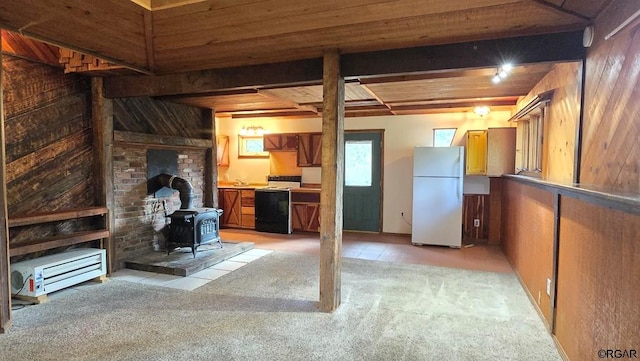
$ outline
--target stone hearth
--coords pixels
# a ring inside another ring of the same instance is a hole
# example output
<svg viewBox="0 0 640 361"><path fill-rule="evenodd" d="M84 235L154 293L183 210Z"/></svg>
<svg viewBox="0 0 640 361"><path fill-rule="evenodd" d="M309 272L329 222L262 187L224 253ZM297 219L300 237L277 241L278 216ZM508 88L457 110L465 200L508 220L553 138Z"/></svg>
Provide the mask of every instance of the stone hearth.
<svg viewBox="0 0 640 361"><path fill-rule="evenodd" d="M172 251L168 256L166 251L153 251L146 255L125 262L125 267L129 269L181 276L185 277L252 249L254 248L254 243L250 242L243 242L237 243L227 242L223 242L223 248L220 248L218 244L208 244L199 246L195 259L191 250L188 246Z"/></svg>

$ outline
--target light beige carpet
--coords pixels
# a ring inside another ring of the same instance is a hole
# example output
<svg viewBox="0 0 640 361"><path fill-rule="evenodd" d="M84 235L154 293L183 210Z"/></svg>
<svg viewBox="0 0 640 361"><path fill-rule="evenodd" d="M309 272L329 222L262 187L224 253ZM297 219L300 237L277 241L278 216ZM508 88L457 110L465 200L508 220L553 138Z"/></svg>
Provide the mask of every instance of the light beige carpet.
<svg viewBox="0 0 640 361"><path fill-rule="evenodd" d="M561 360L555 346L514 275L343 258L342 306L332 314L317 312L319 265L316 257L301 254L273 252L191 292L113 280L104 284L87 284L52 295L48 303L13 311L14 324L8 333L0 336L0 360L363 360Z"/></svg>

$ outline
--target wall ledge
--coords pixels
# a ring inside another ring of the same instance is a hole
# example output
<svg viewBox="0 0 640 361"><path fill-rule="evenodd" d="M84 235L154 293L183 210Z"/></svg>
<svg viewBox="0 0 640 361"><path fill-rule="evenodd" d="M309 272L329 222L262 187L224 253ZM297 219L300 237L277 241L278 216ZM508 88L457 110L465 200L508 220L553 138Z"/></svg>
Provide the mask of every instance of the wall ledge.
<svg viewBox="0 0 640 361"><path fill-rule="evenodd" d="M640 216L640 193L624 192L608 188L591 185L581 184L570 184L554 182L526 176L518 175L503 175L502 178L533 186L560 195L577 199L596 205L607 208L633 214Z"/></svg>

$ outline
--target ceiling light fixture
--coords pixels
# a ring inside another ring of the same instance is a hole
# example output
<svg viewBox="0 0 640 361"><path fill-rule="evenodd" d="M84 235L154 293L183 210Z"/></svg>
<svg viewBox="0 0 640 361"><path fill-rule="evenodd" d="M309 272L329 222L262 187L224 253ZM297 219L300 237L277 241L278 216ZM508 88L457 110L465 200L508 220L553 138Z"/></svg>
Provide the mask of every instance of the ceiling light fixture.
<svg viewBox="0 0 640 361"><path fill-rule="evenodd" d="M508 76L513 67L511 63L506 63L501 66L497 68L497 70L495 74L492 78L492 82L495 84L499 83Z"/></svg>
<svg viewBox="0 0 640 361"><path fill-rule="evenodd" d="M474 109L474 113L479 116L482 117L483 117L489 114L490 112L490 108L487 106L476 106Z"/></svg>
<svg viewBox="0 0 640 361"><path fill-rule="evenodd" d="M239 133L240 135L249 136L261 136L268 132L261 126L257 126L251 125L253 126L243 126L240 131Z"/></svg>
<svg viewBox="0 0 640 361"><path fill-rule="evenodd" d="M493 76L492 81L495 84L500 83L500 82L502 79L499 72L495 72L497 73Z"/></svg>

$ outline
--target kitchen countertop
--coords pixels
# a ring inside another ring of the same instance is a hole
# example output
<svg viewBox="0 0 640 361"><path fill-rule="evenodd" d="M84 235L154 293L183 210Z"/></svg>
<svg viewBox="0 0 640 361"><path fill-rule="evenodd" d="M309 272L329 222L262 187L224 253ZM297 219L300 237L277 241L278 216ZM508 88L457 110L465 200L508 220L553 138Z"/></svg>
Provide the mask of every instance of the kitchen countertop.
<svg viewBox="0 0 640 361"><path fill-rule="evenodd" d="M230 182L219 182L218 184L218 188L221 189L242 189L253 190L257 188L262 188L267 186L267 184L265 183L252 183L240 185L235 185L234 183Z"/></svg>
<svg viewBox="0 0 640 361"><path fill-rule="evenodd" d="M296 192L303 193L303 192L310 193L318 193L322 190L320 188L302 187L300 188L292 188L291 190L292 192Z"/></svg>

